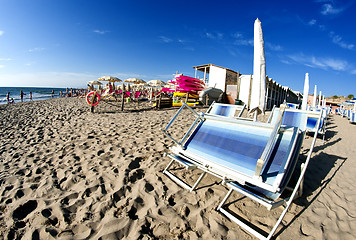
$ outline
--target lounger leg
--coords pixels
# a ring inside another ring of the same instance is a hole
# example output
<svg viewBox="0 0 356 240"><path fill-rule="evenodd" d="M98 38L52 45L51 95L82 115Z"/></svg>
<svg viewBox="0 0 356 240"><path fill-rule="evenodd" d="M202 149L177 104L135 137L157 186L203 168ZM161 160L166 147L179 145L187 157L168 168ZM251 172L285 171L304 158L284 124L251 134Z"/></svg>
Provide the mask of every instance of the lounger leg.
<svg viewBox="0 0 356 240"><path fill-rule="evenodd" d="M228 192L222 201L219 205L217 209L218 212L225 203L230 196L233 190L231 187Z"/></svg>
<svg viewBox="0 0 356 240"><path fill-rule="evenodd" d="M175 160L171 160L170 162L164 170L163 173L170 177L171 179L184 188L189 190L191 192L195 189L204 177L206 174L205 170L201 175L200 175L198 179L194 184L192 187L183 181L168 170L171 165L172 165Z"/></svg>
<svg viewBox="0 0 356 240"><path fill-rule="evenodd" d="M191 193L198 185L206 174L205 170L199 177L197 181L195 183L190 190Z"/></svg>
<svg viewBox="0 0 356 240"><path fill-rule="evenodd" d="M171 160L165 169L164 169L163 173L167 172L170 166L173 164L174 160Z"/></svg>

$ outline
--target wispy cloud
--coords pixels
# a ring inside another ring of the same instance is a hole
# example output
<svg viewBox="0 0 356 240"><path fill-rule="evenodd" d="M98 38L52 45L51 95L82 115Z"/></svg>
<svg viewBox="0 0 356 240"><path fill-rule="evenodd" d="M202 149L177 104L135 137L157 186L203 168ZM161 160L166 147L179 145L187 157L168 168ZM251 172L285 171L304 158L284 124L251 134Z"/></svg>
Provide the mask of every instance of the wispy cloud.
<svg viewBox="0 0 356 240"><path fill-rule="evenodd" d="M24 64L26 65L24 66L28 66L29 67L37 63L35 62L29 62Z"/></svg>
<svg viewBox="0 0 356 240"><path fill-rule="evenodd" d="M307 56L302 53L298 54L290 55L286 56L290 59L288 60L292 60L292 62L314 68L318 68L326 70L345 71L351 70L350 69L350 65L347 61L328 57L326 58L311 56ZM285 60L289 63L291 61Z"/></svg>
<svg viewBox="0 0 356 240"><path fill-rule="evenodd" d="M1 69L5 67L4 65L0 65L0 69Z"/></svg>
<svg viewBox="0 0 356 240"><path fill-rule="evenodd" d="M329 35L332 40L332 42L336 44L345 49L349 49L350 50L354 49L355 45L353 44L349 44L345 42L344 42L341 36L334 33L335 32L330 32Z"/></svg>
<svg viewBox="0 0 356 240"><path fill-rule="evenodd" d="M173 42L173 39L169 38L165 36L159 36L160 40L165 43L169 43Z"/></svg>
<svg viewBox="0 0 356 240"><path fill-rule="evenodd" d="M271 49L269 50L277 51L281 51L283 50L282 46L273 44L268 42L265 43L265 44L267 48Z"/></svg>
<svg viewBox="0 0 356 240"><path fill-rule="evenodd" d="M351 74L356 75L356 69L355 69L351 71Z"/></svg>
<svg viewBox="0 0 356 240"><path fill-rule="evenodd" d="M253 46L254 44L254 40L252 39L247 39L242 33L238 32L237 32L232 35L235 40L233 44L235 45L242 46Z"/></svg>
<svg viewBox="0 0 356 240"><path fill-rule="evenodd" d="M308 23L308 25L312 26L316 24L317 22L317 20L313 19L311 19Z"/></svg>
<svg viewBox="0 0 356 240"><path fill-rule="evenodd" d="M41 47L37 47L35 48L29 49L28 52L39 52L44 50L46 49Z"/></svg>
<svg viewBox="0 0 356 240"><path fill-rule="evenodd" d="M99 30L95 29L97 30L93 30L93 32L101 35L108 33L110 31L103 30Z"/></svg>
<svg viewBox="0 0 356 240"><path fill-rule="evenodd" d="M329 3L326 3L322 5L321 14L324 15L335 15L341 13L341 12L345 10L344 9L343 7L336 8L333 4Z"/></svg>
<svg viewBox="0 0 356 240"><path fill-rule="evenodd" d="M12 61L14 59L8 58L0 58L0 61Z"/></svg>
<svg viewBox="0 0 356 240"><path fill-rule="evenodd" d="M0 30L0 35L1 37L4 33L4 31Z"/></svg>
<svg viewBox="0 0 356 240"><path fill-rule="evenodd" d="M219 32L213 32L215 33L211 32L205 32L205 36L210 39L217 40L221 40L223 38L223 34Z"/></svg>
<svg viewBox="0 0 356 240"><path fill-rule="evenodd" d="M195 48L191 46L189 46L190 41L188 40L182 39L180 38L176 39L170 38L166 36L159 36L159 38L160 42L167 43L179 43L182 48L183 49L189 51L195 51Z"/></svg>

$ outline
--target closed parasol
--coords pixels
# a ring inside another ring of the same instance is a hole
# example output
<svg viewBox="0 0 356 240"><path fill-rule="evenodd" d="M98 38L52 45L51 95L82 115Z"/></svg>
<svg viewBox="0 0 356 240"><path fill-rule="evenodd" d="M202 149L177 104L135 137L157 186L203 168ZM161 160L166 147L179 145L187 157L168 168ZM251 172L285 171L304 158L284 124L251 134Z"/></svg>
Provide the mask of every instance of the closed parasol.
<svg viewBox="0 0 356 240"><path fill-rule="evenodd" d="M305 76L304 88L303 95L302 106L302 110L307 110L308 101L309 89L309 73L306 73Z"/></svg>
<svg viewBox="0 0 356 240"><path fill-rule="evenodd" d="M254 25L254 56L253 73L253 77L251 93L250 113L255 113L254 120L257 120L257 114L264 113L265 109L265 104L266 82L266 64L265 59L264 42L262 28L261 21L257 18Z"/></svg>

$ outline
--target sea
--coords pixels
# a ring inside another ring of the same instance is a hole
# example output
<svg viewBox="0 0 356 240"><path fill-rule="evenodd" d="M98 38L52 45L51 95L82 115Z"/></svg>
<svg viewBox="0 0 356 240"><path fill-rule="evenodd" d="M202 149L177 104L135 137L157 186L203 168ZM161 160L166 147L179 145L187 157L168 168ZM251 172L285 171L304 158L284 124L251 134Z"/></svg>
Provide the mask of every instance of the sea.
<svg viewBox="0 0 356 240"><path fill-rule="evenodd" d="M9 91L10 93L10 100L12 97L15 103L20 102L21 102L20 93L21 89L24 93L23 101L30 101L30 92L32 92L32 100L34 101L47 99L51 99L52 91L53 89L54 93L53 98L57 98L60 97L60 93L62 90L63 94L65 94L67 90L66 88L51 88L31 87L0 87L0 104L7 104L7 100L6 96Z"/></svg>

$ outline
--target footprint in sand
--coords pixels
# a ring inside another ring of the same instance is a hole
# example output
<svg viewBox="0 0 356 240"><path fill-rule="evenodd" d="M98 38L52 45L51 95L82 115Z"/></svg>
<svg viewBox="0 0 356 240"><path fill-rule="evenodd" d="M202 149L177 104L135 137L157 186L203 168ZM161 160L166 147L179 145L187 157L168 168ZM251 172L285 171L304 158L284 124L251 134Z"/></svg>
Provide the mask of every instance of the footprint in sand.
<svg viewBox="0 0 356 240"><path fill-rule="evenodd" d="M148 182L146 182L145 186L145 190L147 193L153 191L154 189L153 185Z"/></svg>
<svg viewBox="0 0 356 240"><path fill-rule="evenodd" d="M38 204L36 200L31 200L25 203L26 204L21 205L16 209L14 211L12 215L12 216L15 222L16 221L21 220L27 217L28 213L29 214L36 209Z"/></svg>
<svg viewBox="0 0 356 240"><path fill-rule="evenodd" d="M130 166L128 166L130 170L132 170L140 167L140 163L142 160L142 158L141 157L137 157L128 165Z"/></svg>

